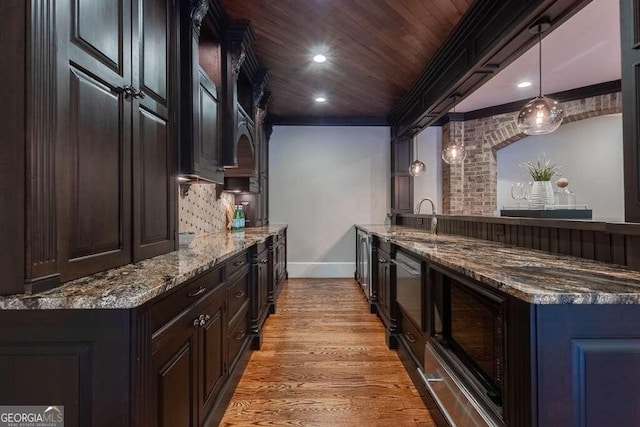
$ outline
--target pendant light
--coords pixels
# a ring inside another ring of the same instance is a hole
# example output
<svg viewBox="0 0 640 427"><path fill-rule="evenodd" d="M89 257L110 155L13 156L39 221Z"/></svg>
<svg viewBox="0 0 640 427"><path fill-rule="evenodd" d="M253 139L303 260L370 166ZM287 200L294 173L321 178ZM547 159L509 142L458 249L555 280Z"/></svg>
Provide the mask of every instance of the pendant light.
<svg viewBox="0 0 640 427"><path fill-rule="evenodd" d="M517 125L520 131L527 135L538 135L547 134L553 132L561 125L564 115L564 111L562 105L556 100L542 95L542 58L541 35L551 27L549 21L543 21L529 28L530 33L538 34L539 56L539 95L535 98L527 103L520 111L517 120Z"/></svg>
<svg viewBox="0 0 640 427"><path fill-rule="evenodd" d="M418 143L417 138L413 138L415 144L416 158L409 166L409 173L415 177L423 175L426 171L426 166L423 161L418 160Z"/></svg>
<svg viewBox="0 0 640 427"><path fill-rule="evenodd" d="M455 115L456 103L456 94L452 97L454 101L452 129L451 134L454 135L450 138L452 141L442 152L442 158L445 163L450 164L462 164L466 158L468 153L464 146L463 138L460 138L457 133L457 123Z"/></svg>

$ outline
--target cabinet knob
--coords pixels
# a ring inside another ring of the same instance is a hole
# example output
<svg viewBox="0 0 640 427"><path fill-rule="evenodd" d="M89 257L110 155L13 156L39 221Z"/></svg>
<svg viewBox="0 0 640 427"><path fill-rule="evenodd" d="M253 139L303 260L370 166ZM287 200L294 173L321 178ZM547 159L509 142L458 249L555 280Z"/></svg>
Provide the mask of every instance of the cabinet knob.
<svg viewBox="0 0 640 427"><path fill-rule="evenodd" d="M129 85L126 85L116 90L120 93L124 93L126 99L127 98L139 99L147 97L146 96L146 94L143 90L139 90L134 87Z"/></svg>
<svg viewBox="0 0 640 427"><path fill-rule="evenodd" d="M194 320L193 325L195 327L201 327L204 323L204 315L201 314Z"/></svg>
<svg viewBox="0 0 640 427"><path fill-rule="evenodd" d="M120 88L118 88L118 92L120 93L124 93L125 97L125 99L130 97L134 97L135 92L135 88L131 87L133 86L125 85L124 87Z"/></svg>
<svg viewBox="0 0 640 427"><path fill-rule="evenodd" d="M204 317L203 315L200 326L204 327L209 320L211 319L210 315L205 315Z"/></svg>

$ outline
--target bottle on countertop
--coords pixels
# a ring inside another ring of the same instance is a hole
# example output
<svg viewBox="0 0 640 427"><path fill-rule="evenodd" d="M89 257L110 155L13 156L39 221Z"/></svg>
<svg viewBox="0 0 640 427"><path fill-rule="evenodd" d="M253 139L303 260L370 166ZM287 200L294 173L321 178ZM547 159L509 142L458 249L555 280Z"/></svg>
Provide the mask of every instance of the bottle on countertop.
<svg viewBox="0 0 640 427"><path fill-rule="evenodd" d="M245 215L244 210L242 205L238 205L239 213L239 230L244 230L246 222L245 221Z"/></svg>
<svg viewBox="0 0 640 427"><path fill-rule="evenodd" d="M232 231L239 231L240 229L240 205L235 205L234 213L232 223Z"/></svg>

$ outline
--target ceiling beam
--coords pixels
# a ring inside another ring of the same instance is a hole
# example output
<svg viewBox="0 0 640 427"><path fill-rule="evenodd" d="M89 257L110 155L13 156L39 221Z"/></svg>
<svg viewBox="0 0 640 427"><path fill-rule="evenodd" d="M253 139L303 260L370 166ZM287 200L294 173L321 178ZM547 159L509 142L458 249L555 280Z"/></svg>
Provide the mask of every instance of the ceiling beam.
<svg viewBox="0 0 640 427"><path fill-rule="evenodd" d="M290 117L276 116L269 114L266 121L272 125L281 126L389 126L388 120L384 117L351 117L347 116L329 117L306 116Z"/></svg>
<svg viewBox="0 0 640 427"><path fill-rule="evenodd" d="M532 98L527 98L516 101L466 112L459 112L446 114L432 124L434 126L441 126L451 121L464 121L478 119L516 111L520 110ZM614 93L621 91L621 79L610 81L545 95L562 103L586 98Z"/></svg>
<svg viewBox="0 0 640 427"><path fill-rule="evenodd" d="M551 21L551 30L555 29L592 0L477 0L464 16L435 56L424 69L415 83L399 104L389 115L388 120L392 127L392 137L411 136L433 123L448 112L453 107L453 94L457 96L458 101L469 95L493 76L511 63L537 42L537 35L533 35L528 31L529 27L545 16Z"/></svg>

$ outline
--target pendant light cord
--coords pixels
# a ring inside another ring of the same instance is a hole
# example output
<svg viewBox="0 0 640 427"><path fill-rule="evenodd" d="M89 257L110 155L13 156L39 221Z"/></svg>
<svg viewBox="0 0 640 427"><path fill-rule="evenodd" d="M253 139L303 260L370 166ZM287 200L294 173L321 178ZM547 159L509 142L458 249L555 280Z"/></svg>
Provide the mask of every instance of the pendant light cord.
<svg viewBox="0 0 640 427"><path fill-rule="evenodd" d="M541 41L542 27L540 24L538 27L539 47L539 97L542 97L542 54Z"/></svg>
<svg viewBox="0 0 640 427"><path fill-rule="evenodd" d="M456 96L454 93L453 100L454 100L453 113L454 117L453 118L454 125L453 128L454 134L452 140L455 145L456 132L457 130L457 120L455 115L456 113Z"/></svg>

